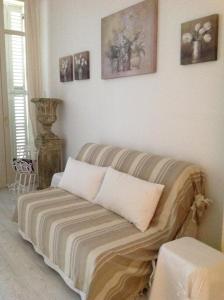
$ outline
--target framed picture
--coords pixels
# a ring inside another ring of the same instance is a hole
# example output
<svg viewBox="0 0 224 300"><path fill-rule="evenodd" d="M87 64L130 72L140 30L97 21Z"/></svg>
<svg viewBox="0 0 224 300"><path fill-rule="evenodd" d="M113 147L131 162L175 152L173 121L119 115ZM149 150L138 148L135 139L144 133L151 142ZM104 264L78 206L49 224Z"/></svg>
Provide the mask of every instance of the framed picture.
<svg viewBox="0 0 224 300"><path fill-rule="evenodd" d="M157 33L158 11L158 0L146 0L135 5L116 13L102 19L101 24L101 38L102 50L101 54L102 64L102 78L106 79L152 73L156 72L157 62Z"/></svg>
<svg viewBox="0 0 224 300"><path fill-rule="evenodd" d="M218 36L218 14L213 15L198 19L182 24L181 29L181 64L184 65L192 64L211 61L217 60Z"/></svg>
<svg viewBox="0 0 224 300"><path fill-rule="evenodd" d="M90 63L89 59L90 55L89 56L89 51L85 51L74 55L74 66L75 80L85 80L90 78Z"/></svg>
<svg viewBox="0 0 224 300"><path fill-rule="evenodd" d="M59 59L60 75L60 81L63 82L73 81L73 57L72 55L70 56L63 57Z"/></svg>

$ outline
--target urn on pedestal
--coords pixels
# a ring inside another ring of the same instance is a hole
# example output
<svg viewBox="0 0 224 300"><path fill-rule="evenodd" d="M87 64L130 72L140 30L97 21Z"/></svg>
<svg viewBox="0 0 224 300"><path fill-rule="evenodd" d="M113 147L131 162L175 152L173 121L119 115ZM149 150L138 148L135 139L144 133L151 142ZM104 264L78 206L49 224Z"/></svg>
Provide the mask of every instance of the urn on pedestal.
<svg viewBox="0 0 224 300"><path fill-rule="evenodd" d="M63 101L59 99L49 98L35 98L31 100L36 106L36 113L37 119L40 125L40 128L38 128L38 134L35 140L35 143L39 153L38 156L39 187L39 189L43 189L49 187L50 185L53 174L56 173L61 172L63 168L63 140L61 139L51 131L52 125L56 122L57 118L56 112L58 104L59 104Z"/></svg>

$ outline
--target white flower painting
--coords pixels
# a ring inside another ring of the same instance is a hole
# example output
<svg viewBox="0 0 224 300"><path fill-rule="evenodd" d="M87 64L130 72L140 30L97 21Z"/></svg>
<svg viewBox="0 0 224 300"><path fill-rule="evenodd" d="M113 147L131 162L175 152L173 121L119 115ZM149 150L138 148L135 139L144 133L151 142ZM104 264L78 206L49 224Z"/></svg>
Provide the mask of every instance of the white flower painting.
<svg viewBox="0 0 224 300"><path fill-rule="evenodd" d="M218 15L214 15L199 19L182 24L181 37L181 64L184 65L210 61L217 60L218 31Z"/></svg>
<svg viewBox="0 0 224 300"><path fill-rule="evenodd" d="M75 80L83 80L88 79L90 78L90 74L89 57L89 51L85 51L74 55L74 64Z"/></svg>
<svg viewBox="0 0 224 300"><path fill-rule="evenodd" d="M71 56L67 56L59 59L60 75L60 81L63 82L73 81L73 57Z"/></svg>
<svg viewBox="0 0 224 300"><path fill-rule="evenodd" d="M157 62L157 28L158 6L158 0L151 0L149 1L144 1L102 19L102 32L101 36L102 38L102 78L107 79L144 74L152 73L156 72Z"/></svg>

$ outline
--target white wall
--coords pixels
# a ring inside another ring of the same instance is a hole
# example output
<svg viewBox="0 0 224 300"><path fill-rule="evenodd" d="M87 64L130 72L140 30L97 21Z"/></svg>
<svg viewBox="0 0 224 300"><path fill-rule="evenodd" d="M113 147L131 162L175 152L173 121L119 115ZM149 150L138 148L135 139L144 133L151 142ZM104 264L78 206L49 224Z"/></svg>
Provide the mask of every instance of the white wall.
<svg viewBox="0 0 224 300"><path fill-rule="evenodd" d="M223 174L224 166L224 91L224 27L223 20L224 0L159 0L158 71L154 74L101 81L101 18L138 2L137 0L43 0L43 40L45 91L45 96L59 97L64 100L64 105L61 110L57 130L66 140L66 156L76 154L79 148L86 142L97 142L125 146L158 154L167 155L197 163L207 170L209 181L210 197L214 200L214 204L204 222L201 234L202 239L215 246L220 247L224 189L224 178ZM181 66L179 62L180 52L180 23L215 13L220 13L219 52L219 61L186 66ZM91 57L91 80L60 84L59 79L58 61L59 57L79 52L90 49Z"/></svg>

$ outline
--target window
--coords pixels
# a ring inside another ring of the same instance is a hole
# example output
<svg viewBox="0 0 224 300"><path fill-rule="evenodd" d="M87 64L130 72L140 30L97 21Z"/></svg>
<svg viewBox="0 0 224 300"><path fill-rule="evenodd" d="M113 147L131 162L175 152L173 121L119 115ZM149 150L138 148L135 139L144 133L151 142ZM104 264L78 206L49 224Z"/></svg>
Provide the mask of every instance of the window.
<svg viewBox="0 0 224 300"><path fill-rule="evenodd" d="M5 36L6 58L7 75L8 93L9 108L10 120L11 140L13 155L19 156L22 151L21 151L28 143L29 136L28 123L27 91L26 76L26 63L25 40L24 11L24 1L4 0L4 32Z"/></svg>

